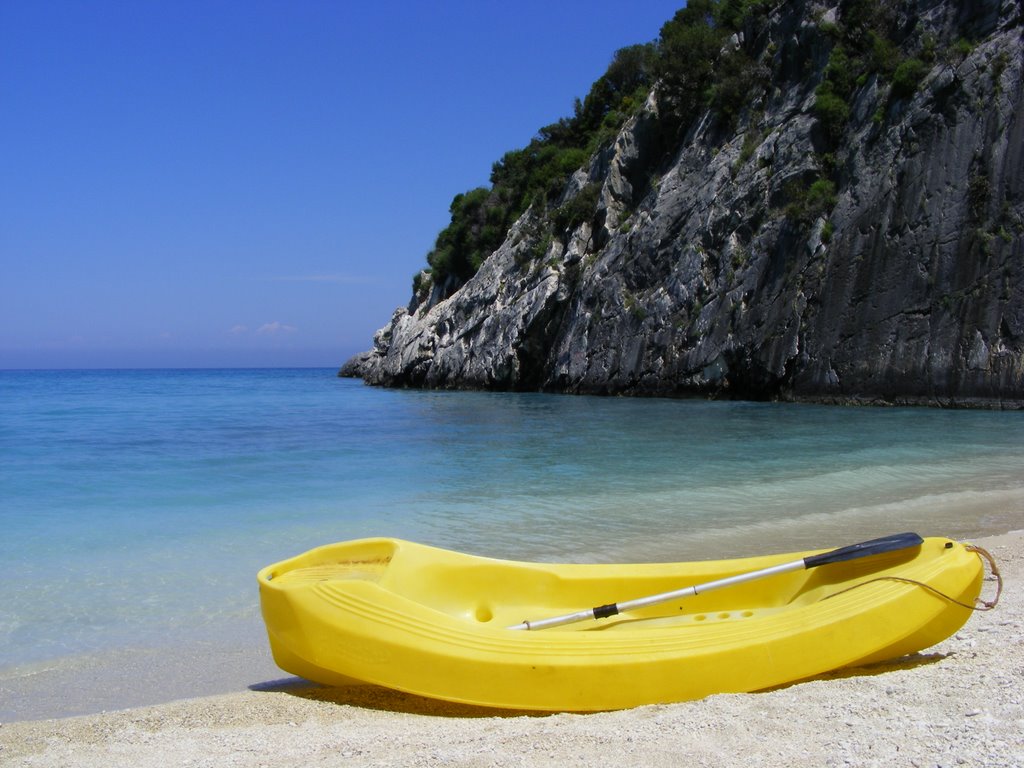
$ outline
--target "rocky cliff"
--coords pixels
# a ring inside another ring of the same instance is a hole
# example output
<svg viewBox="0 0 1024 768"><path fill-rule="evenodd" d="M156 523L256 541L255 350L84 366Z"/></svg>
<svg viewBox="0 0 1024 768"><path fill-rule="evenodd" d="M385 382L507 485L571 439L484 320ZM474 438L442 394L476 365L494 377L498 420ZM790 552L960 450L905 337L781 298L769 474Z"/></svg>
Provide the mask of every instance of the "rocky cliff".
<svg viewBox="0 0 1024 768"><path fill-rule="evenodd" d="M669 100L659 85L616 137L571 178L559 203L581 201L585 215L566 220L537 205L521 216L475 275L448 296L436 290L399 309L375 337L373 349L350 360L341 371L378 385L869 402L1020 406L1024 401L1024 51L1020 0L916 0L878 3L874 55L885 43L901 66L867 66L841 90L852 27L849 6L788 0L751 15L725 44L745 51L756 75L742 110L731 116L705 108L682 120L668 118ZM828 110L833 84L839 95L837 111Z"/></svg>

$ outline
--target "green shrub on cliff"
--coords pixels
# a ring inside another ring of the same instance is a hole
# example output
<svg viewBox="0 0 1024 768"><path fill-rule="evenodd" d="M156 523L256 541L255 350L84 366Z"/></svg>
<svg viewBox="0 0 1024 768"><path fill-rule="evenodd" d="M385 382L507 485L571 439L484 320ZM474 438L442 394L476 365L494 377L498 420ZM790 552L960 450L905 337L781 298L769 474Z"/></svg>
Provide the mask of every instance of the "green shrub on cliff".
<svg viewBox="0 0 1024 768"><path fill-rule="evenodd" d="M846 97L836 93L834 85L830 81L825 81L816 89L814 108L815 115L821 123L824 130L833 142L837 142L844 132L849 118L850 108Z"/></svg>
<svg viewBox="0 0 1024 768"><path fill-rule="evenodd" d="M581 224L594 218L600 193L601 186L596 183L588 183L576 195L557 209L552 216L556 232L564 232L575 228Z"/></svg>
<svg viewBox="0 0 1024 768"><path fill-rule="evenodd" d="M658 47L657 71L662 84L662 89L674 114L684 128L696 113L708 107L730 122L734 120L742 108L759 89L759 72L742 46L726 44L732 34L766 10L766 4L755 0L691 0L661 29Z"/></svg>
<svg viewBox="0 0 1024 768"><path fill-rule="evenodd" d="M914 94L917 90L918 86L928 69L927 64L916 58L908 58L898 65L893 75L891 85L891 92L894 97L905 97Z"/></svg>
<svg viewBox="0 0 1024 768"><path fill-rule="evenodd" d="M799 181L794 181L787 184L785 191L789 201L785 209L785 215L790 221L800 224L806 225L823 216L827 216L835 206L837 199L836 185L830 179L818 178L806 188Z"/></svg>

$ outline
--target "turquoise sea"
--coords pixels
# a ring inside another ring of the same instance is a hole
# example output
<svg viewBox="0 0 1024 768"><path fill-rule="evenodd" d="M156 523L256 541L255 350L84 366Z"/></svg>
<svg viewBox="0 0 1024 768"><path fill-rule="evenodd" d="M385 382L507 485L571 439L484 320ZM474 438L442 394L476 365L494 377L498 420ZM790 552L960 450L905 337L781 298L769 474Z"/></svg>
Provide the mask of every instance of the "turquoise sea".
<svg viewBox="0 0 1024 768"><path fill-rule="evenodd" d="M0 371L0 721L93 711L251 686L283 677L267 658L254 575L259 567L326 542L366 536L396 536L490 556L556 561L643 561L712 558L840 545L904 530L963 538L1024 528L1024 413L862 408L735 402L383 390L336 378L332 369L261 370Z"/></svg>

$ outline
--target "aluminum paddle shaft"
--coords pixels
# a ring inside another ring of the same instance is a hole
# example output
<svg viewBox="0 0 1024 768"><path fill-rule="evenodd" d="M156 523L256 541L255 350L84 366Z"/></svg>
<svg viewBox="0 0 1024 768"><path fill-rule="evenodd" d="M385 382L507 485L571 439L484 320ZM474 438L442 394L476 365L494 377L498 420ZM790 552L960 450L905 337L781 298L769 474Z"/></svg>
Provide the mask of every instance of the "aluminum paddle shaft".
<svg viewBox="0 0 1024 768"><path fill-rule="evenodd" d="M596 607L550 618L526 621L508 628L514 630L535 630L556 627L591 619L600 619L616 615L623 612L651 606L779 574L811 568L832 563L846 561L920 545L923 539L915 533L905 533L872 540L769 567L675 590Z"/></svg>
<svg viewBox="0 0 1024 768"><path fill-rule="evenodd" d="M518 629L535 630L555 627L590 619L600 619L624 612L692 596L702 593L769 576L804 569L804 562L802 559L770 567L680 589L593 608L569 614L532 621L525 621L520 624L509 627L509 629Z"/></svg>

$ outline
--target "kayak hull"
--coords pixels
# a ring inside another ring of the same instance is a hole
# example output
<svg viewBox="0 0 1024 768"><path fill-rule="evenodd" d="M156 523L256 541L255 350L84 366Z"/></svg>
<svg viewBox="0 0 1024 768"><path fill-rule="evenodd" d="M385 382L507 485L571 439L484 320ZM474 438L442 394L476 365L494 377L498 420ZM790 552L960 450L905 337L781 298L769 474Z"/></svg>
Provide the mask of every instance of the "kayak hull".
<svg viewBox="0 0 1024 768"><path fill-rule="evenodd" d="M981 559L961 543L930 537L917 547L765 578L604 619L537 631L511 630L509 626L614 601L622 601L762 569L816 553L810 552L723 561L663 564L601 565L517 563L467 555L395 539L379 538L328 545L262 569L258 575L262 610L275 662L285 671L325 685L370 683L446 701L518 710L597 711L702 698L713 693L755 691L793 682L834 670L896 658L931 646L959 630L972 612L954 601L971 605L980 591L983 574Z"/></svg>

